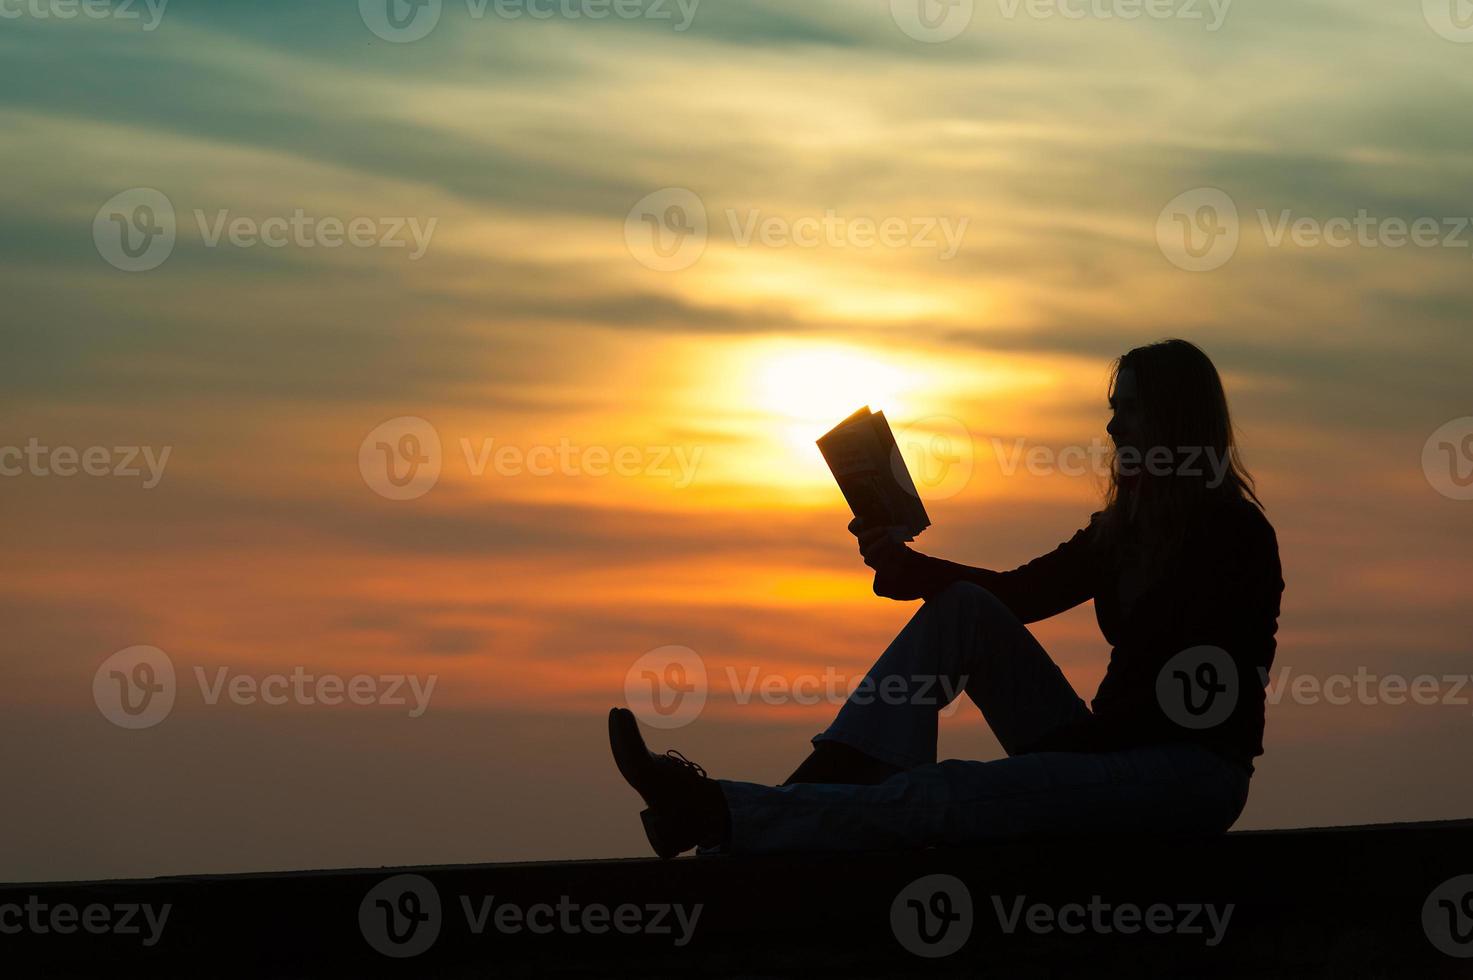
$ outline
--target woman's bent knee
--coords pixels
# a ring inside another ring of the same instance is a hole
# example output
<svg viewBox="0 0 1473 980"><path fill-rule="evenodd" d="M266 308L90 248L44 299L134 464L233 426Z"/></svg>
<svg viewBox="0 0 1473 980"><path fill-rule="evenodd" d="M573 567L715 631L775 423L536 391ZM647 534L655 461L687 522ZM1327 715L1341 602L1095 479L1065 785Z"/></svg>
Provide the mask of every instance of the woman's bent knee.
<svg viewBox="0 0 1473 980"><path fill-rule="evenodd" d="M963 580L958 580L949 584L933 596L927 603L945 603L974 602L991 600L996 601L992 593L982 586L972 582Z"/></svg>
<svg viewBox="0 0 1473 980"><path fill-rule="evenodd" d="M969 581L959 580L949 584L926 602L925 607L935 607L945 610L955 610L976 613L1003 613L1011 615L1010 611L991 591L980 585Z"/></svg>

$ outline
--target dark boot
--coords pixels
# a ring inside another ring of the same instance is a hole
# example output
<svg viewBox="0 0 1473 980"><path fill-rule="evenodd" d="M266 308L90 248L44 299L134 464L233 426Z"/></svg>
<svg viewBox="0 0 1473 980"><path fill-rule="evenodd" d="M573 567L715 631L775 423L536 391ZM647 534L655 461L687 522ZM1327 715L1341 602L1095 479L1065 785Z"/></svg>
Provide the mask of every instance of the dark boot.
<svg viewBox="0 0 1473 980"><path fill-rule="evenodd" d="M801 783L817 783L875 785L904 770L874 758L857 749L840 742L826 740L815 743L812 753L782 785Z"/></svg>
<svg viewBox="0 0 1473 980"><path fill-rule="evenodd" d="M649 806L640 814L650 843L659 857L667 859L698 846L719 846L728 842L730 835L730 813L721 790L702 768L673 750L661 756L649 751L642 738L635 715L627 709L613 708L609 716L609 734L612 753L620 773Z"/></svg>

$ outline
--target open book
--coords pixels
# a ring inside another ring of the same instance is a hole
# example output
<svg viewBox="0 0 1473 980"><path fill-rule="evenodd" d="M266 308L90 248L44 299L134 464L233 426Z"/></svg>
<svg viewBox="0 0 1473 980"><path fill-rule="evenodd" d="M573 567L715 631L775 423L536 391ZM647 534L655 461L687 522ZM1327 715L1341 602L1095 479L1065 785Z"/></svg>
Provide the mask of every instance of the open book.
<svg viewBox="0 0 1473 980"><path fill-rule="evenodd" d="M817 446L832 472L851 511L871 527L898 526L905 528L908 542L931 524L883 412L872 413L867 406L855 412L817 440Z"/></svg>

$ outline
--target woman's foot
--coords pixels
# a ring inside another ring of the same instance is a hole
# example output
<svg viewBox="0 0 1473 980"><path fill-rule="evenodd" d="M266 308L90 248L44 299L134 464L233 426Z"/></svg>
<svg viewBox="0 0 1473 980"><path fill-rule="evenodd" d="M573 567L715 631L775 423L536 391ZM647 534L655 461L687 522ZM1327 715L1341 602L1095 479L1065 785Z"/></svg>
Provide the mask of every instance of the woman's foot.
<svg viewBox="0 0 1473 980"><path fill-rule="evenodd" d="M782 785L801 783L821 783L867 785L876 785L904 770L876 759L853 747L840 742L825 740L815 743L812 753Z"/></svg>
<svg viewBox="0 0 1473 980"><path fill-rule="evenodd" d="M641 815L648 839L659 857L667 859L698 846L722 846L730 839L730 816L724 795L702 768L673 750L661 756L649 751L642 738L635 715L627 709L613 707L609 715L609 734L612 753L620 773L649 806Z"/></svg>

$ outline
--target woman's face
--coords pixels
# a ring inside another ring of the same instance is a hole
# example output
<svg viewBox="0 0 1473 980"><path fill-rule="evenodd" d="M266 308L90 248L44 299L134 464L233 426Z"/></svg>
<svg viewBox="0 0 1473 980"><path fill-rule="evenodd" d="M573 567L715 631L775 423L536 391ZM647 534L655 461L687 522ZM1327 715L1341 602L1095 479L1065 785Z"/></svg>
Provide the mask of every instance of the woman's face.
<svg viewBox="0 0 1473 980"><path fill-rule="evenodd" d="M1131 367L1124 367L1119 371L1109 403L1113 415L1106 428L1117 449L1130 448L1140 453L1145 448L1141 445L1143 424L1142 412L1138 392L1136 375Z"/></svg>

